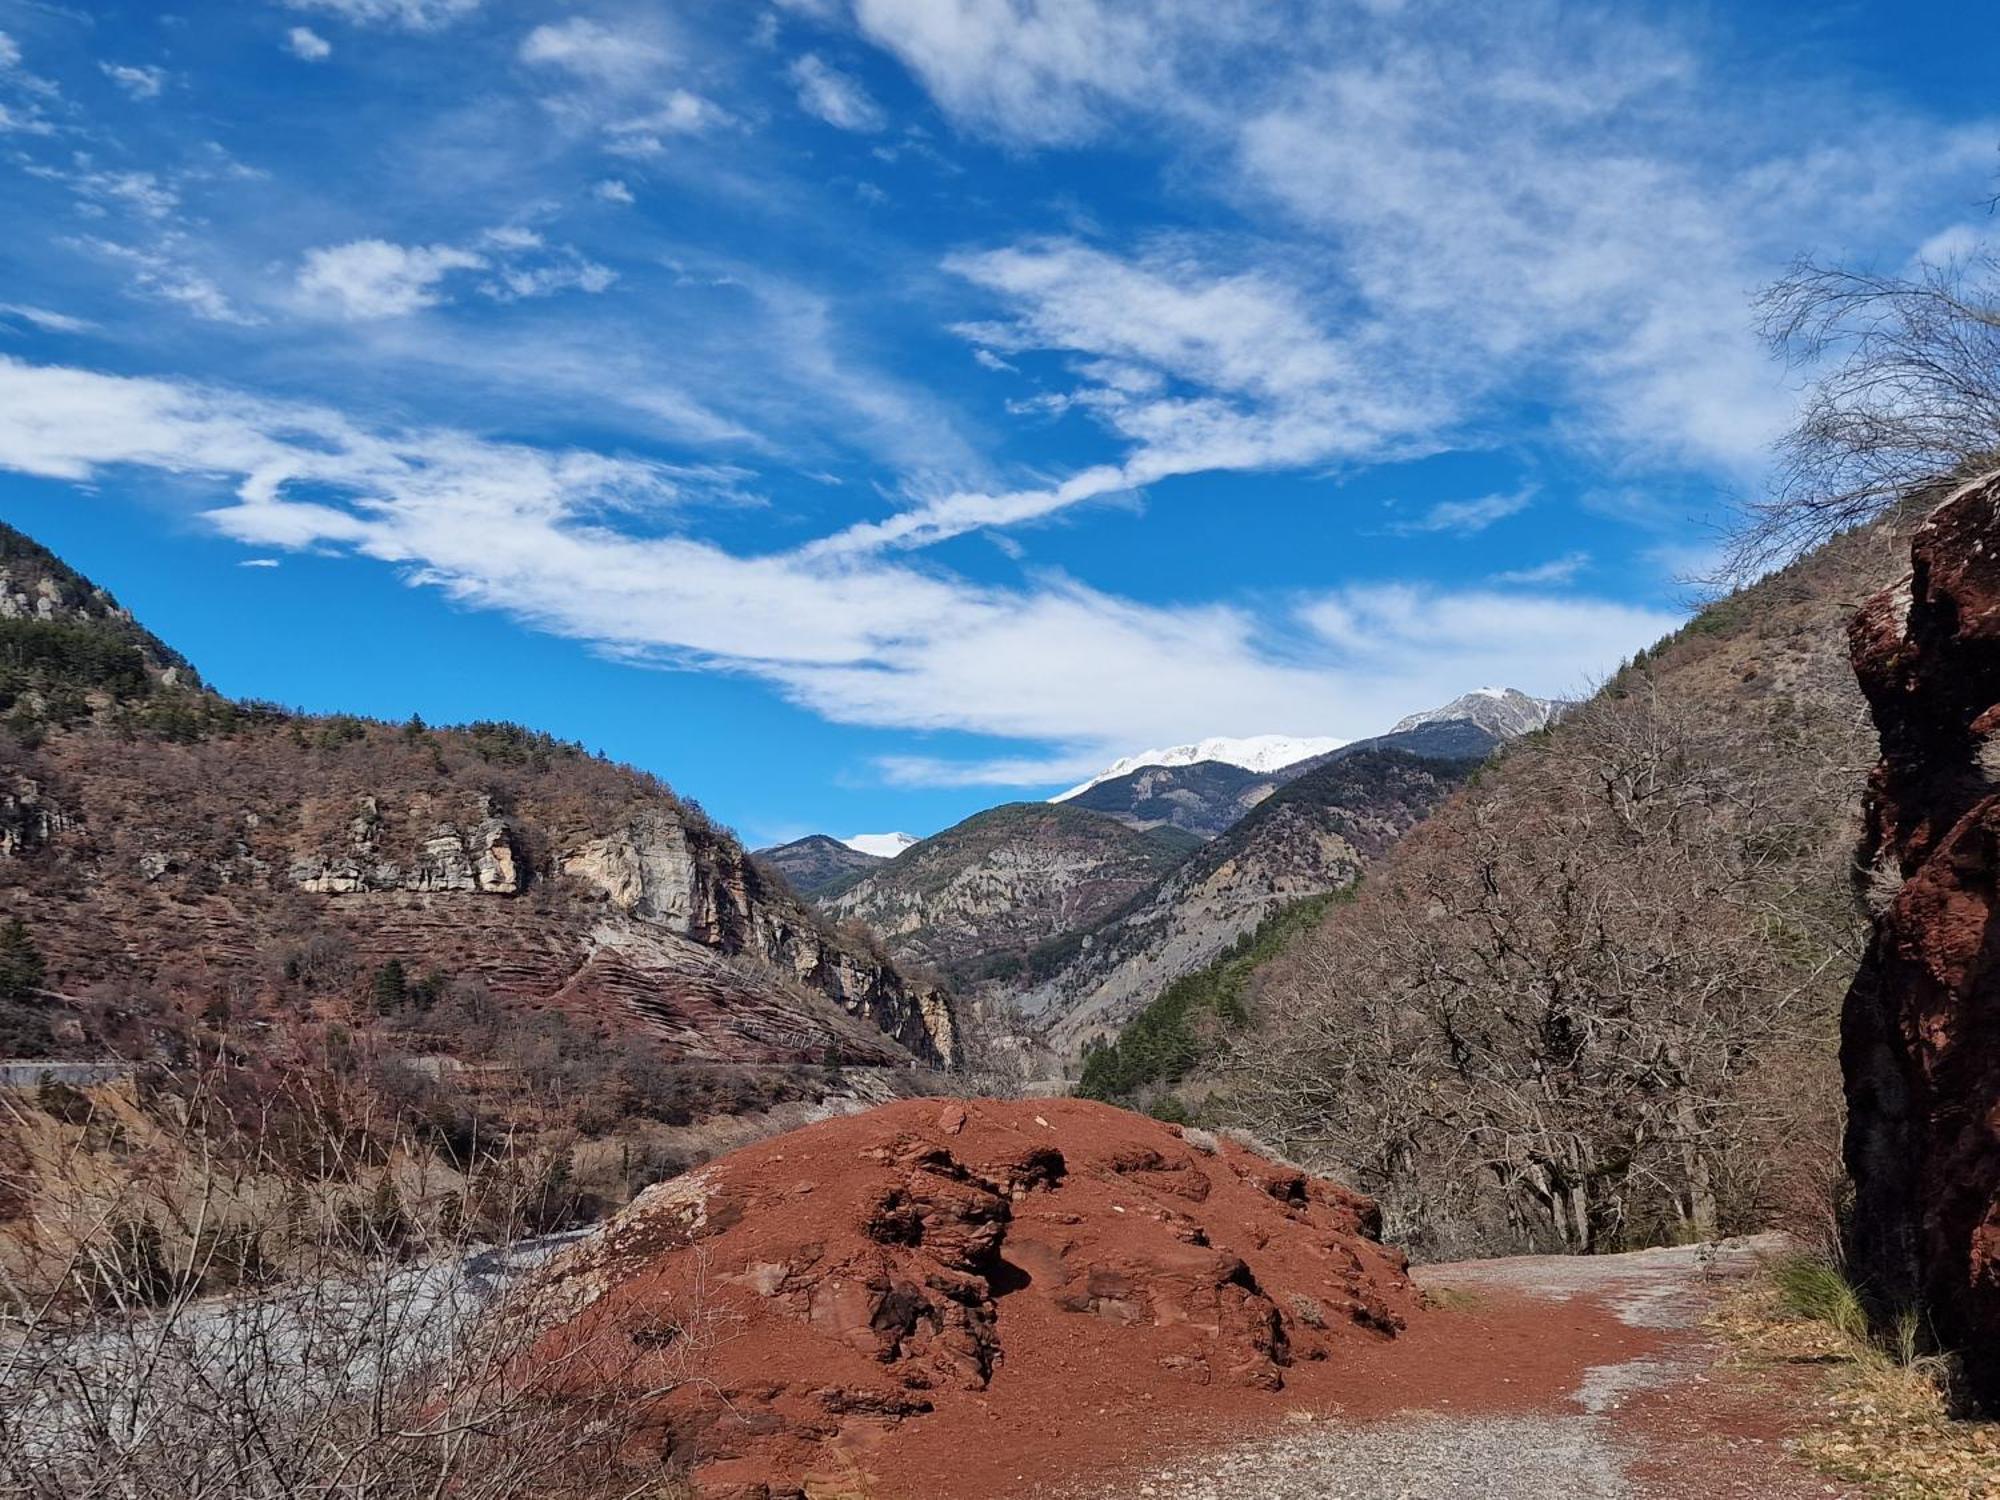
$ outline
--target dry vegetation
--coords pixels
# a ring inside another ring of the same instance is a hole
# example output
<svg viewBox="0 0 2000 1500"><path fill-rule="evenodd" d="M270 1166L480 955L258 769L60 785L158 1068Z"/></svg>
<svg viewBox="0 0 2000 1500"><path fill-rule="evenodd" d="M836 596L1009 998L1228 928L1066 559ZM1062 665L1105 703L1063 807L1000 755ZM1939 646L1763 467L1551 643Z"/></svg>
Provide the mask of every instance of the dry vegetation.
<svg viewBox="0 0 2000 1500"><path fill-rule="evenodd" d="M352 1497L464 1496L479 1500L679 1494L661 1455L632 1448L626 1407L597 1399L603 1359L643 1367L656 1392L698 1377L717 1332L700 1306L652 1308L647 1323L553 1361L523 1359L541 1329L570 1312L515 1284L519 1271L549 1253L550 1185L546 1158L496 1150L473 1170L450 1171L422 1141L350 1114L362 1101L320 1078L288 1077L251 1092L227 1065L207 1062L161 1080L146 1108L107 1089L73 1096L58 1116L14 1107L4 1190L16 1208L0 1291L0 1492L37 1500ZM102 1150L106 1137L124 1137L127 1153Z"/></svg>
<svg viewBox="0 0 2000 1500"><path fill-rule="evenodd" d="M1723 1303L1712 1320L1731 1348L1730 1363L1754 1374L1808 1365L1818 1372L1797 1450L1828 1474L1864 1485L1885 1500L1968 1500L2000 1492L2000 1424L1954 1415L1949 1361L1917 1352L1923 1331L1909 1323L1886 1339L1871 1337L1860 1299L1832 1263L1812 1255L1778 1262L1766 1275Z"/></svg>
<svg viewBox="0 0 2000 1500"><path fill-rule="evenodd" d="M1519 745L1413 836L1310 938L1264 975L1255 993L1257 1027L1240 1047L1230 1104L1261 1135L1381 1197L1390 1236L1429 1256L1540 1250L1592 1251L1731 1233L1787 1218L1824 1240L1838 1217L1837 1012L1864 934L1850 867L1858 795L1874 746L1844 658L1842 627L1852 605L1882 581L1895 555L1881 539L1859 535L1720 604L1627 669L1555 731Z"/></svg>

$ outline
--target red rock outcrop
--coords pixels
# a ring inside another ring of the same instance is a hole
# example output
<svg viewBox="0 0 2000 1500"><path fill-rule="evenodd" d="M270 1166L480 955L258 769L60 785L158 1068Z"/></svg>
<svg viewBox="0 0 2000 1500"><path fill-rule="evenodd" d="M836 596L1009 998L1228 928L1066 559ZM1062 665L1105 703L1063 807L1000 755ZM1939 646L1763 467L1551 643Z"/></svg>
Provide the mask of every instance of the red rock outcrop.
<svg viewBox="0 0 2000 1500"><path fill-rule="evenodd" d="M1401 1255L1378 1244L1370 1201L1227 1142L1084 1100L949 1103L923 1099L823 1123L738 1152L643 1195L596 1240L550 1267L538 1287L564 1313L534 1358L590 1372L593 1391L648 1402L645 1437L688 1466L703 1494L762 1497L880 1492L870 1475L891 1449L926 1443L1010 1442L1075 1405L1197 1408L1281 1389L1299 1363L1339 1359L1399 1331L1413 1299Z"/></svg>
<svg viewBox="0 0 2000 1500"><path fill-rule="evenodd" d="M1989 1409L2000 1409L2000 958L2000 566L2000 475L1989 475L1949 491L1913 538L1911 575L1867 604L1851 628L1852 656L1881 738L1882 755L1870 781L1863 858L1878 913L1868 953L1846 1003L1841 1050L1850 1112L1845 1154L1858 1191L1849 1238L1852 1264L1879 1314L1917 1308L1945 1344L1963 1353L1973 1394Z"/></svg>

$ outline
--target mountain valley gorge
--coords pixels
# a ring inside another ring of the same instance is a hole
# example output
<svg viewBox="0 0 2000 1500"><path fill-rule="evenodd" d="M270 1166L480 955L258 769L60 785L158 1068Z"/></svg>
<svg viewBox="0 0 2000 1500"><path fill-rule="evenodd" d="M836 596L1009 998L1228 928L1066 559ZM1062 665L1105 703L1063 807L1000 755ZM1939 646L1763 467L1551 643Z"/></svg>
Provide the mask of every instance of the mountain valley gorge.
<svg viewBox="0 0 2000 1500"><path fill-rule="evenodd" d="M45 1226L135 1200L148 1254L202 1258L204 1296L261 1285L305 1200L398 1250L600 1228L525 1277L555 1396L617 1394L624 1448L676 1454L703 1497L941 1492L1090 1461L1097 1444L1048 1399L1059 1369L1100 1395L1103 1422L1143 1443L1143 1405L1200 1399L1249 1420L1270 1397L1349 1401L1348 1372L1384 1360L1420 1385L1492 1326L1537 1339L1550 1304L1432 1301L1471 1256L1594 1255L1812 1224L1839 1188L1840 1048L1849 1052L1848 1155L1883 1317L1918 1296L1968 1348L1991 1330L1989 1134L1956 1111L1993 1093L1977 1042L1990 907L1984 565L1994 489L1962 487L1912 542L1908 520L1852 532L1706 608L1577 704L1485 688L1370 737L1261 768L1167 753L1048 802L1003 803L886 856L819 834L753 853L659 780L515 724L393 724L224 700L105 593L18 532L0 532L0 1025L9 1067L37 1080L0 1134L22 1164L1 1197L0 1259L14 1285L56 1275L69 1244ZM198 1163L225 1141L246 1163L218 1219L266 1248L245 1256L189 1209ZM936 1468L936 1442L1005 1431L1025 1455ZM287 1161L325 1130L350 1154L299 1179ZM1866 790L1869 864L1853 863Z"/></svg>

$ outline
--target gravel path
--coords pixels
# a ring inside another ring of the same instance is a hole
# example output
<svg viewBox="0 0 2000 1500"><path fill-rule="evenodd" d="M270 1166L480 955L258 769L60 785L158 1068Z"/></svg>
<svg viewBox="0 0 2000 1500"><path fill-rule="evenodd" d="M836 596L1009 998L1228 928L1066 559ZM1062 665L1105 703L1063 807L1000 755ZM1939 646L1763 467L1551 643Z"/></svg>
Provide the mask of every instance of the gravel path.
<svg viewBox="0 0 2000 1500"><path fill-rule="evenodd" d="M1571 1389L1544 1411L1480 1411L1481 1394L1467 1388L1449 1402L1451 1410L1421 1409L1363 1422L1295 1409L1280 1430L1219 1449L1186 1454L1113 1484L1093 1483L1076 1500L1347 1500L1720 1500L1800 1500L1853 1493L1795 1464L1785 1448L1781 1402L1715 1377L1715 1348L1701 1323L1718 1283L1746 1272L1766 1245L1736 1241L1729 1245L1589 1258L1526 1258L1423 1268L1416 1274L1425 1287L1467 1300L1500 1296L1557 1304L1580 1301L1607 1309L1626 1327L1650 1331L1643 1353L1597 1365L1580 1356Z"/></svg>

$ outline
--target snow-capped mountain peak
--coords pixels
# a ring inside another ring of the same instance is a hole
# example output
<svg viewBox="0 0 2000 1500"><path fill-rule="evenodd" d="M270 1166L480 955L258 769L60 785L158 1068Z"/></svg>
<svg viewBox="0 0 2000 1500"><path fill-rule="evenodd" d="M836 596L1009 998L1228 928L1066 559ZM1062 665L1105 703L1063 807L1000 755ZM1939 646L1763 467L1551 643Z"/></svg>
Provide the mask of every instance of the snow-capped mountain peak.
<svg viewBox="0 0 2000 1500"><path fill-rule="evenodd" d="M1049 800L1059 802L1073 798L1101 783L1149 766L1176 767L1214 760L1255 772L1270 772L1340 748L1347 741L1328 737L1296 737L1280 735L1261 735L1246 737L1213 737L1190 744L1143 751L1120 759L1094 777Z"/></svg>
<svg viewBox="0 0 2000 1500"><path fill-rule="evenodd" d="M1537 698L1512 688L1480 687L1438 708L1405 716L1394 725L1390 733L1399 733L1450 720L1469 720L1502 739L1510 739L1548 727L1569 705L1563 701Z"/></svg>
<svg viewBox="0 0 2000 1500"><path fill-rule="evenodd" d="M857 834L841 841L848 848L860 853L891 860L920 840L903 832Z"/></svg>

